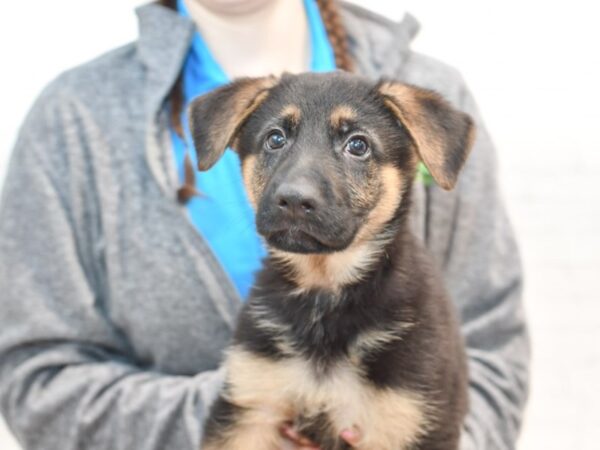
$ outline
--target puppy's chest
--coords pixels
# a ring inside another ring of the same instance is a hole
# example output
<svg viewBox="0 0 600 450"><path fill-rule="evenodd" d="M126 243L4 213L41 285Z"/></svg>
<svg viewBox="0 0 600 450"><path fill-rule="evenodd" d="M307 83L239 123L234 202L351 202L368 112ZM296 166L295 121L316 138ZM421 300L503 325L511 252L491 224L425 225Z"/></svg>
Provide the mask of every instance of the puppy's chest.
<svg viewBox="0 0 600 450"><path fill-rule="evenodd" d="M355 426L363 433L363 444L360 449L398 450L406 448L418 439L427 428L429 420L428 406L422 393L398 388L381 388L368 381L359 366L353 363L350 358L340 358L323 372L313 362L301 357L288 357L273 359L257 355L237 345L231 349L226 362L228 371L228 399L258 417L260 422L266 421L275 424L300 418L307 423L322 422L318 427L327 429L330 436L338 436L343 429Z"/></svg>
<svg viewBox="0 0 600 450"><path fill-rule="evenodd" d="M365 449L403 449L423 434L428 422L427 405L423 394L395 386L376 384L369 375L370 363L382 359L385 351L398 345L412 325L395 317L380 318L376 317L363 318L357 317L356 311L335 311L329 302L313 308L286 308L286 315L255 303L250 305L244 312L252 322L252 332L240 337L228 355L227 362L229 377L228 387L230 398L236 405L273 415L273 423L300 418L309 421L325 422L333 437L346 427L357 426L364 432ZM263 341L261 346L256 340Z"/></svg>
<svg viewBox="0 0 600 450"><path fill-rule="evenodd" d="M342 360L348 360L359 367L367 356L371 362L378 357L383 350L397 344L411 326L411 321L400 316L396 311L382 310L378 311L376 307L361 307L357 301L350 302L322 295L284 304L273 302L253 302L244 311L248 331L239 339L257 353L276 358L283 357L297 357L303 359L321 374Z"/></svg>

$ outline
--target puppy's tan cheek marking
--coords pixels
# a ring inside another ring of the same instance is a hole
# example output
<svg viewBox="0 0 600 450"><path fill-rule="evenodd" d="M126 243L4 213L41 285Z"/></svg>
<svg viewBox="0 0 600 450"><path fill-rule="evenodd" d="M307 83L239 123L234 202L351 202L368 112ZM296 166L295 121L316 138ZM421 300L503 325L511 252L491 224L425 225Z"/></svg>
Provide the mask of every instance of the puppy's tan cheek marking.
<svg viewBox="0 0 600 450"><path fill-rule="evenodd" d="M351 106L347 105L340 105L335 107L332 111L330 115L330 124L333 129L340 129L345 122L355 120L357 116L356 112Z"/></svg>
<svg viewBox="0 0 600 450"><path fill-rule="evenodd" d="M249 155L242 161L242 176L245 188L250 202L254 209L256 209L266 183L265 178L257 166L257 157L254 155Z"/></svg>
<svg viewBox="0 0 600 450"><path fill-rule="evenodd" d="M428 417L428 406L418 393L399 389L378 389L365 381L359 369L347 361L342 361L325 376L316 376L307 360L295 357L273 361L234 347L230 350L226 361L231 402L248 409L245 415L238 422L239 426L232 429L228 442L240 443L247 439L245 449L271 449L271 441L278 438L273 432L282 421L294 419L301 412L326 412L338 433L343 429L354 425L358 426L363 436L358 450L392 450L407 449L427 429ZM221 448L242 449L237 444ZM256 442L258 446L247 445L250 438L252 442ZM269 374L269 381L265 382L265 374Z"/></svg>
<svg viewBox="0 0 600 450"><path fill-rule="evenodd" d="M244 183L246 192L249 200L252 206L256 209L257 204L256 200L254 184L254 171L256 163L256 155L249 155L243 160L242 165L242 176Z"/></svg>
<svg viewBox="0 0 600 450"><path fill-rule="evenodd" d="M359 183L352 179L349 179L348 186L350 193L351 204L357 209L368 208L372 205L374 198L379 194L380 186L378 168L374 168L370 170L366 183L364 182Z"/></svg>
<svg viewBox="0 0 600 450"><path fill-rule="evenodd" d="M381 185L381 195L376 205L368 215L367 219L355 239L355 243L358 244L370 239L379 232L382 231L384 225L393 218L402 200L403 177L398 169L390 165L385 165L380 169L379 178Z"/></svg>

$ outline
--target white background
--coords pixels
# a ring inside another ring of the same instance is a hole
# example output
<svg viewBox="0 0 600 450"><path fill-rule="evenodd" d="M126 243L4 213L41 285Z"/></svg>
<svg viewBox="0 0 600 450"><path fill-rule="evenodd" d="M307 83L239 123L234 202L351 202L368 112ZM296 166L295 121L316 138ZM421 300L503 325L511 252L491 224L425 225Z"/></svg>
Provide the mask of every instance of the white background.
<svg viewBox="0 0 600 450"><path fill-rule="evenodd" d="M417 17L423 26L414 48L458 66L473 90L498 147L504 192L520 240L527 272L526 306L531 324L534 347L532 394L520 450L597 450L600 433L600 295L598 291L600 275L600 188L596 185L600 169L600 13L592 1L506 0L493 2L470 0L438 1L429 0L381 1L355 0L394 19L399 19L405 7ZM134 0L79 1L75 0L37 0L6 3L0 15L0 54L3 60L0 75L0 184L19 124L40 89L61 71L136 37L136 22L131 8L142 2ZM0 424L0 449L7 450L18 448Z"/></svg>

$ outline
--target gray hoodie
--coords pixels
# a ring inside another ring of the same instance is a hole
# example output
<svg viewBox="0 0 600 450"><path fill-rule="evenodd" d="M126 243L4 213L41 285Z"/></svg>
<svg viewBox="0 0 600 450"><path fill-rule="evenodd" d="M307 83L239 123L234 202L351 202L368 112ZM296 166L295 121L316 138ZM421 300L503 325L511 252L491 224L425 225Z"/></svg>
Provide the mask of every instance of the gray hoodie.
<svg viewBox="0 0 600 450"><path fill-rule="evenodd" d="M168 131L167 96L180 70L194 31L193 23L156 4L139 8L140 39L62 75L43 92L23 124L12 158L0 204L0 398L3 417L26 449L53 450L107 449L112 450L198 450L204 419L224 376L219 365L241 303L231 281L174 197L178 184ZM387 76L436 90L477 120L477 142L456 189L449 193L416 181L411 224L439 263L461 319L469 355L471 411L466 422L462 448L503 450L514 449L528 387L528 342L521 303L522 276L517 248L498 191L494 150L471 97L457 71L408 48L418 26L409 15L399 25L357 7L344 4L343 13L359 73L374 78Z"/></svg>

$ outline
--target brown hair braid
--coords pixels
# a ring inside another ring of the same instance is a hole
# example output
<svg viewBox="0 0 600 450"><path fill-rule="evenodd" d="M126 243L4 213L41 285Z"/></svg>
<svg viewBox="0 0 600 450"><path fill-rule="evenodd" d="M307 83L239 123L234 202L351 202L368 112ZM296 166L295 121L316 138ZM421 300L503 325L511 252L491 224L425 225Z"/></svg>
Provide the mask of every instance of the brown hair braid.
<svg viewBox="0 0 600 450"><path fill-rule="evenodd" d="M353 63L350 55L347 35L346 30L343 24L338 5L335 0L316 0L331 45L334 52L336 64L338 68L349 72L353 70Z"/></svg>
<svg viewBox="0 0 600 450"><path fill-rule="evenodd" d="M331 45L334 53L337 68L347 71L352 71L353 67L353 63L350 55L347 35L340 14L338 5L336 0L316 0ZM181 75L173 87L169 96L171 117L171 125L178 135L183 139L183 126L181 120L181 115L184 105ZM177 196L178 201L183 204L187 203L197 192L195 188L195 181L194 170L190 159L187 155L184 161L185 167L185 177L183 186L178 189ZM158 3L168 8L176 9L177 0L158 0Z"/></svg>
<svg viewBox="0 0 600 450"><path fill-rule="evenodd" d="M164 6L172 9L176 9L177 0L158 0L158 3Z"/></svg>

